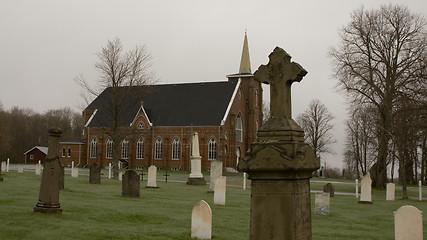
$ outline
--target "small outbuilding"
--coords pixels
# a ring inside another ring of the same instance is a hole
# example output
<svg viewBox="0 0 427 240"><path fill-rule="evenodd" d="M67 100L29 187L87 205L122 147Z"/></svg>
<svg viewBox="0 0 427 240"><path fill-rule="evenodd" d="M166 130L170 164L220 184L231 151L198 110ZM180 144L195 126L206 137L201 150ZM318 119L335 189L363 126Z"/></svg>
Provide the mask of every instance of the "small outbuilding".
<svg viewBox="0 0 427 240"><path fill-rule="evenodd" d="M24 153L25 159L25 163L34 163L34 164L39 162L44 163L44 161L47 155L48 151L48 147L36 146Z"/></svg>

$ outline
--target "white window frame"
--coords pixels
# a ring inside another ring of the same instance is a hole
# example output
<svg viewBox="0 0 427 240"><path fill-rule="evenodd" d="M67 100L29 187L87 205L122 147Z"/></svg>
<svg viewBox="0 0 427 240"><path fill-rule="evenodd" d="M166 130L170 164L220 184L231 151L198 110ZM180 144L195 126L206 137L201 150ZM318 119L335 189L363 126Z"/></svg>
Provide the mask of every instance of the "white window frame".
<svg viewBox="0 0 427 240"><path fill-rule="evenodd" d="M208 160L216 160L217 158L217 145L215 140L214 137L212 137L209 139L208 146Z"/></svg>
<svg viewBox="0 0 427 240"><path fill-rule="evenodd" d="M122 152L121 150L122 159L128 159L129 157L129 140L125 139L122 142Z"/></svg>
<svg viewBox="0 0 427 240"><path fill-rule="evenodd" d="M90 144L90 158L96 158L97 156L97 138L95 137L93 137Z"/></svg>
<svg viewBox="0 0 427 240"><path fill-rule="evenodd" d="M109 138L106 143L106 158L108 159L112 159L113 157L113 144L114 144L111 138Z"/></svg>
<svg viewBox="0 0 427 240"><path fill-rule="evenodd" d="M136 151L136 159L143 159L144 157L144 141L143 137L139 137L141 138L138 138L137 142Z"/></svg>
<svg viewBox="0 0 427 240"><path fill-rule="evenodd" d="M237 117L236 118L236 124L235 128L236 134L236 142L243 142L243 120L240 113L239 113Z"/></svg>
<svg viewBox="0 0 427 240"><path fill-rule="evenodd" d="M161 160L162 158L162 139L159 137L158 137L155 142L155 146L154 159L157 160Z"/></svg>
<svg viewBox="0 0 427 240"><path fill-rule="evenodd" d="M175 137L172 144L172 160L179 160L180 158L180 142L178 138L179 137Z"/></svg>

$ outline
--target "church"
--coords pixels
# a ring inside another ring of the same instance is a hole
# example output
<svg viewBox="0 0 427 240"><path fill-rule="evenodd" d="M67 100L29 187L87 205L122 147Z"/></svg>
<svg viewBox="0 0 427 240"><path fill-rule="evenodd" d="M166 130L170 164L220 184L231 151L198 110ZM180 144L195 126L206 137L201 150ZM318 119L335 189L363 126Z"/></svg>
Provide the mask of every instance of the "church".
<svg viewBox="0 0 427 240"><path fill-rule="evenodd" d="M151 164L160 169L177 170L190 170L191 140L193 135L196 131L199 136L201 163L202 170L209 170L211 160L219 160L223 162L223 167L231 170L236 169L240 157L244 157L252 142L256 140L257 129L262 125L262 92L261 83L255 80L251 70L247 35L245 34L239 72L235 74L227 75L227 80L215 82L205 82L178 84L162 84L128 87L121 87L115 91L108 87L91 103L83 111L84 126L83 141L79 144L60 143L59 155L62 163L70 165L72 156L79 161L74 164L79 167L86 167L94 163L100 164L104 167L113 162L113 140L107 132L112 123L112 118L109 110L114 106L110 99L113 94L127 95L126 102L120 115L119 127L125 133L121 139L119 156L120 162L132 169L147 169Z"/></svg>

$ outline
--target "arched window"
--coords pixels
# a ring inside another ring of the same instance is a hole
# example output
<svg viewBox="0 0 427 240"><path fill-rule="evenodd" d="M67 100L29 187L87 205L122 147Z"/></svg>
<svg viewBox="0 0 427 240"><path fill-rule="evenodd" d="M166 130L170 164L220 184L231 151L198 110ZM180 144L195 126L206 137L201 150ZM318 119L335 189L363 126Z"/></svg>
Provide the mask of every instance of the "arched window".
<svg viewBox="0 0 427 240"><path fill-rule="evenodd" d="M137 141L136 154L136 158L139 159L143 159L144 151L144 141L142 137L140 137Z"/></svg>
<svg viewBox="0 0 427 240"><path fill-rule="evenodd" d="M138 125L138 129L144 129L144 123L143 122L139 122Z"/></svg>
<svg viewBox="0 0 427 240"><path fill-rule="evenodd" d="M241 115L239 114L236 119L236 142L242 142L243 138L243 127Z"/></svg>
<svg viewBox="0 0 427 240"><path fill-rule="evenodd" d="M162 141L160 137L156 139L155 144L155 148L154 159L162 159Z"/></svg>
<svg viewBox="0 0 427 240"><path fill-rule="evenodd" d="M175 137L172 144L172 160L179 160L180 158L180 142L178 138L176 137Z"/></svg>
<svg viewBox="0 0 427 240"><path fill-rule="evenodd" d="M106 143L106 157L107 159L111 159L113 156L113 142L111 138L109 138Z"/></svg>
<svg viewBox="0 0 427 240"><path fill-rule="evenodd" d="M71 157L71 150L72 149L68 148L67 155L69 157Z"/></svg>
<svg viewBox="0 0 427 240"><path fill-rule="evenodd" d="M124 139L122 143L122 159L128 159L129 155L129 141L126 139Z"/></svg>
<svg viewBox="0 0 427 240"><path fill-rule="evenodd" d="M65 157L66 155L66 151L64 147L62 150L62 157Z"/></svg>
<svg viewBox="0 0 427 240"><path fill-rule="evenodd" d="M217 148L215 139L213 137L211 138L210 139L208 143L208 160L216 160L217 153L216 148Z"/></svg>
<svg viewBox="0 0 427 240"><path fill-rule="evenodd" d="M96 158L97 156L97 141L96 137L93 137L90 144L90 158Z"/></svg>

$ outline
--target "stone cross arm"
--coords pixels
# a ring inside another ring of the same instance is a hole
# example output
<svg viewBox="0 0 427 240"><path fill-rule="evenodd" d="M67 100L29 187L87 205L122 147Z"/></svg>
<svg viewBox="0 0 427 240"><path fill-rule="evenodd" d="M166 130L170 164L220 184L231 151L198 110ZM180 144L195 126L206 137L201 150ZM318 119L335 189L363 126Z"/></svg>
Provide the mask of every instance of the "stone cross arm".
<svg viewBox="0 0 427 240"><path fill-rule="evenodd" d="M294 81L300 82L307 72L302 66L295 62L291 62L291 56L279 47L276 47L269 56L269 63L266 65L261 65L254 74L255 79L263 83L270 84L270 107L271 117L284 118L292 118L291 103L291 86Z"/></svg>

